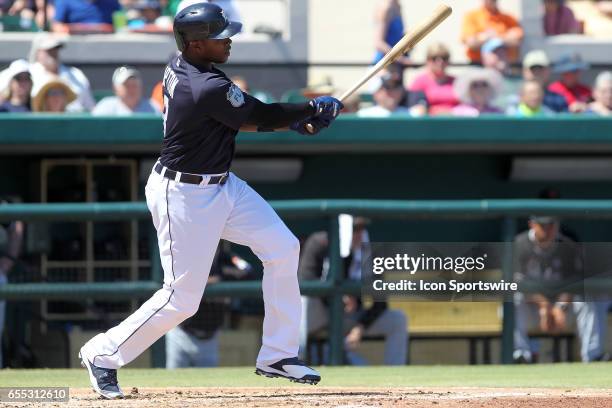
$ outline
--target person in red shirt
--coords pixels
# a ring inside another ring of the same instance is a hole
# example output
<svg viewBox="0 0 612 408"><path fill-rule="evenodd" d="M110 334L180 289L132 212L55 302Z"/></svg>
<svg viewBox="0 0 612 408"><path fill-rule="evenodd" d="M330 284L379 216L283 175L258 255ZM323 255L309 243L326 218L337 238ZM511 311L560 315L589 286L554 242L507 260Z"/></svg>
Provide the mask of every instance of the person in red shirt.
<svg viewBox="0 0 612 408"><path fill-rule="evenodd" d="M548 86L549 91L557 93L564 97L569 107L569 111L575 113L584 112L587 108L588 104L592 99L592 89L588 86L580 83L580 76L582 72L589 68L589 64L583 61L579 54L569 55L564 57L555 64L554 72L560 75L560 79Z"/></svg>

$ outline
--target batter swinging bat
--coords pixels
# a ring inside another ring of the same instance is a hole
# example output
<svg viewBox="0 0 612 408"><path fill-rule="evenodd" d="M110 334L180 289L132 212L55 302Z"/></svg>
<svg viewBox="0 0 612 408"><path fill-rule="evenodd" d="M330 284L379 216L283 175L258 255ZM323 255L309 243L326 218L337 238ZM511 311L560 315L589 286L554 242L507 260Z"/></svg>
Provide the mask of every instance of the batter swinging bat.
<svg viewBox="0 0 612 408"><path fill-rule="evenodd" d="M431 16L417 25L416 27L409 32L386 54L384 58L373 67L351 88L344 93L339 99L341 102L345 102L345 100L360 88L380 71L392 63L405 53L410 50L439 25L452 14L452 8L447 5L440 5L435 10ZM309 123L306 126L307 131L312 134L315 130L313 125Z"/></svg>

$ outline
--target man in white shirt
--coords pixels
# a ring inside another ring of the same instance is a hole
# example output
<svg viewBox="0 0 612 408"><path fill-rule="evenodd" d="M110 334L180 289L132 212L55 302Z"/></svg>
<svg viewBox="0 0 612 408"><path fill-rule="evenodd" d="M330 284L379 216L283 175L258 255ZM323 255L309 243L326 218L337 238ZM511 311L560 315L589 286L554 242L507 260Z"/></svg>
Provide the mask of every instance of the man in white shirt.
<svg viewBox="0 0 612 408"><path fill-rule="evenodd" d="M142 82L140 74L136 69L129 67L123 66L115 69L112 79L115 95L104 98L98 103L92 112L95 115L116 115L121 116L130 115L136 113L159 113L156 107L151 100L142 98Z"/></svg>
<svg viewBox="0 0 612 408"><path fill-rule="evenodd" d="M399 78L386 72L372 79L371 88L373 98L375 105L358 111L356 115L360 117L381 118L394 116L419 117L427 114L427 103L425 97L420 93L413 93L408 95ZM400 105L405 100L409 107Z"/></svg>
<svg viewBox="0 0 612 408"><path fill-rule="evenodd" d="M34 38L30 54L30 70L33 82L33 94L36 94L41 87L52 79L58 77L67 83L77 96L76 100L67 106L67 112L76 112L91 111L95 105L95 102L91 92L89 80L81 70L75 67L65 65L60 62L59 52L64 45L63 41L57 35L46 33L42 33Z"/></svg>

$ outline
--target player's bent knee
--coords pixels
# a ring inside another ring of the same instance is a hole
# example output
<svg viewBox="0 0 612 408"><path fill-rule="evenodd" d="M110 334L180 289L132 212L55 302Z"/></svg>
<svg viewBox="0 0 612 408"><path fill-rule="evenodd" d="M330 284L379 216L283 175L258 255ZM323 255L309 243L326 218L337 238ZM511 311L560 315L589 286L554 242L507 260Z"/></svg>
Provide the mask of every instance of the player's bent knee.
<svg viewBox="0 0 612 408"><path fill-rule="evenodd" d="M262 259L262 261L274 262L276 260L285 260L291 258L299 259L300 243L296 236L288 231L287 233L275 238L269 242L267 250L266 259Z"/></svg>
<svg viewBox="0 0 612 408"><path fill-rule="evenodd" d="M173 302L171 310L171 315L174 321L178 324L191 317L196 314L200 306L200 302L190 302L184 301L182 302Z"/></svg>

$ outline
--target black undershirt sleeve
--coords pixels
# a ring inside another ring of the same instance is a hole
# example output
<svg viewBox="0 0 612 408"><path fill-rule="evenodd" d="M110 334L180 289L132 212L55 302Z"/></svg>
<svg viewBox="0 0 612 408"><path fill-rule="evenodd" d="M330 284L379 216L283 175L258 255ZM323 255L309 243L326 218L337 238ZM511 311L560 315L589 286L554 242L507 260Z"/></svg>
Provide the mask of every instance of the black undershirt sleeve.
<svg viewBox="0 0 612 408"><path fill-rule="evenodd" d="M245 123L247 125L256 125L259 131L270 131L285 128L296 122L306 119L314 114L314 108L307 103L296 104L294 103L277 103L267 104L255 99L255 103Z"/></svg>

